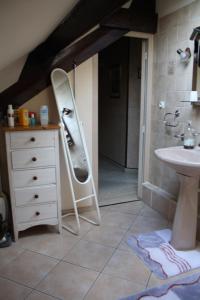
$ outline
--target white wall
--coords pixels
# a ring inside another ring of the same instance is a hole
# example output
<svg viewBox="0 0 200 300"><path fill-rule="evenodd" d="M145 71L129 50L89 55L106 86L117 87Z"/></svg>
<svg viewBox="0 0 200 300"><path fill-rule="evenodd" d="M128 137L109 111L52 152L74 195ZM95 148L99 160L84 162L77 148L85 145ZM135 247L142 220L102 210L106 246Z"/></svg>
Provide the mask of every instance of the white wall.
<svg viewBox="0 0 200 300"><path fill-rule="evenodd" d="M0 71L0 92L4 90L17 81L21 73L23 67L27 57L26 55L18 59L5 68L1 70Z"/></svg>
<svg viewBox="0 0 200 300"><path fill-rule="evenodd" d="M72 8L76 4L78 0L58 0L60 1L51 0L1 0L0 4L0 70L4 69L7 66L26 55L38 45L45 40Z"/></svg>
<svg viewBox="0 0 200 300"><path fill-rule="evenodd" d="M138 78L138 73L139 69L141 70L142 43L141 39L136 39L130 38L130 42L129 65L129 82L128 105L128 121L127 144L127 168L138 168L139 152L139 142L140 120L140 110L141 88L141 78Z"/></svg>
<svg viewBox="0 0 200 300"><path fill-rule="evenodd" d="M174 12L183 7L190 4L191 3L195 1L200 1L198 0L157 0L156 3L156 9L158 13L159 17L160 18L164 16Z"/></svg>

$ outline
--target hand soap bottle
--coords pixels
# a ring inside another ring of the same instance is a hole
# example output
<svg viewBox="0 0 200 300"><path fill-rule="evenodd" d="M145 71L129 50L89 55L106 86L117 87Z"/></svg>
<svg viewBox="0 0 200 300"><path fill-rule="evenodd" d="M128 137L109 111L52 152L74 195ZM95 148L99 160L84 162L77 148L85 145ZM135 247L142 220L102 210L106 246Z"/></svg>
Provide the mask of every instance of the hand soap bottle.
<svg viewBox="0 0 200 300"><path fill-rule="evenodd" d="M190 121L188 121L187 126L184 133L184 148L187 149L193 149L195 146L195 135L194 137L192 126L191 128L192 122Z"/></svg>

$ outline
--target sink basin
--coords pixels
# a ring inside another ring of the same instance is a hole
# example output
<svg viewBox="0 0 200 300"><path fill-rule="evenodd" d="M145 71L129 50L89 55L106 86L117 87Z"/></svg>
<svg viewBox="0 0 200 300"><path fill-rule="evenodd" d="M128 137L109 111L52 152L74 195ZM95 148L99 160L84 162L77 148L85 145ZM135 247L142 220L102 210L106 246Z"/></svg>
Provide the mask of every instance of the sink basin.
<svg viewBox="0 0 200 300"><path fill-rule="evenodd" d="M155 150L155 154L161 161L165 162L168 166L172 168L178 173L188 176L199 176L200 174L200 149L196 148L188 150L183 148L184 147L170 147L168 148L164 148Z"/></svg>
<svg viewBox="0 0 200 300"><path fill-rule="evenodd" d="M174 221L173 225L171 243L174 248L178 250L187 250L194 249L196 245L197 214L198 210L198 193L200 170L200 149L196 148L191 150L184 149L183 147L169 147L155 150L155 154L158 159L165 163L170 167L175 170L178 176L180 183L180 187Z"/></svg>

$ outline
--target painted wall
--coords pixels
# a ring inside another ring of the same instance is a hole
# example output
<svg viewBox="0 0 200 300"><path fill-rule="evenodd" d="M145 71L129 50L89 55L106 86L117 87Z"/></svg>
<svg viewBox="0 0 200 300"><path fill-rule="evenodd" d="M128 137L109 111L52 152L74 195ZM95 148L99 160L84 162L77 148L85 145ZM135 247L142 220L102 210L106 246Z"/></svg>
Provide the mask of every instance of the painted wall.
<svg viewBox="0 0 200 300"><path fill-rule="evenodd" d="M193 28L200 25L200 1L196 1L184 7L173 13L159 19L158 26L158 32L155 36L154 41L154 84L153 89L152 118L151 137L150 182L172 194L176 197L178 192L179 184L176 174L170 169L156 159L154 155L154 149L164 147L181 145L180 141L173 136L177 133L183 133L185 125L188 120L192 120L193 126L199 133L200 123L200 112L199 108L193 106L189 103L180 101L188 100L190 92L192 88L193 64L193 57L187 66L182 64L176 52L178 48L184 49L189 46L193 52L193 42L189 40ZM175 128L165 127L163 123L164 114L168 112L173 112L178 108L180 111L179 126ZM166 102L166 108L161 111L158 106L161 100ZM200 142L199 136L196 142Z"/></svg>
<svg viewBox="0 0 200 300"><path fill-rule="evenodd" d="M138 168L139 152L139 138L140 116L140 108L141 86L141 64L142 44L141 39L136 39L130 38L129 67L129 75L128 108L128 117L127 140L127 159L126 168Z"/></svg>
<svg viewBox="0 0 200 300"><path fill-rule="evenodd" d="M19 77L23 67L27 57L26 55L18 59L14 62L4 68L5 69L0 70L0 92L4 90L17 81Z"/></svg>
<svg viewBox="0 0 200 300"><path fill-rule="evenodd" d="M0 45L1 43L0 52L0 70L13 63L28 53L47 38L50 33L51 33L77 2L79 0L61 0L57 1L51 0L10 0L0 0Z"/></svg>

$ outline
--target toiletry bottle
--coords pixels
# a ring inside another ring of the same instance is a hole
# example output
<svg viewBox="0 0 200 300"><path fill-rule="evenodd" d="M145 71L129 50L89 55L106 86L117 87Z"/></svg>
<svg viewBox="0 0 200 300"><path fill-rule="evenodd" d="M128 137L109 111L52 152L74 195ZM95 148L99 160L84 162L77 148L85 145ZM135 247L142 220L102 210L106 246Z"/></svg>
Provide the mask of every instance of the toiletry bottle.
<svg viewBox="0 0 200 300"><path fill-rule="evenodd" d="M195 135L194 137L192 126L191 128L192 122L190 121L188 121L187 126L184 133L184 148L187 149L193 149L195 146Z"/></svg>
<svg viewBox="0 0 200 300"><path fill-rule="evenodd" d="M40 107L40 122L42 126L44 126L48 125L48 106L44 105Z"/></svg>
<svg viewBox="0 0 200 300"><path fill-rule="evenodd" d="M7 115L8 117L8 126L10 127L14 127L14 111L12 107L12 105L8 105Z"/></svg>
<svg viewBox="0 0 200 300"><path fill-rule="evenodd" d="M19 110L19 122L21 126L29 126L29 122L28 109L23 108Z"/></svg>
<svg viewBox="0 0 200 300"><path fill-rule="evenodd" d="M31 113L30 120L30 126L35 126L36 124L35 116L34 113Z"/></svg>

